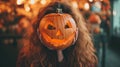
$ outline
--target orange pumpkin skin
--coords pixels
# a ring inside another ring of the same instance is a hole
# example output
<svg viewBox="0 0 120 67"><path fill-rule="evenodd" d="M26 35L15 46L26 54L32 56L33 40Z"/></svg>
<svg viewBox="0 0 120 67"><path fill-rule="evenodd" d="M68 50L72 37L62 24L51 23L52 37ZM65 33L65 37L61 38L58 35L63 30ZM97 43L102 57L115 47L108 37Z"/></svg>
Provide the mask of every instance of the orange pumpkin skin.
<svg viewBox="0 0 120 67"><path fill-rule="evenodd" d="M46 47L47 47L54 50L62 50L70 46L71 44L72 46L72 44L76 38L75 39L76 34L76 30L77 30L76 24L73 18L68 14L62 13L63 14L57 13L52 13L50 14L49 14L43 17L40 22L39 27L39 35L41 36L40 38Z"/></svg>

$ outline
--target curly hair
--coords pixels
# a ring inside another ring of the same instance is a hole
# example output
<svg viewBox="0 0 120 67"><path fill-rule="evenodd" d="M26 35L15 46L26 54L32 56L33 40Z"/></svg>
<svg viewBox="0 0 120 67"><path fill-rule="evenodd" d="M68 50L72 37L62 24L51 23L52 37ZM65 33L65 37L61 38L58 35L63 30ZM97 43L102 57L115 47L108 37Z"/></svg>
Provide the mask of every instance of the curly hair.
<svg viewBox="0 0 120 67"><path fill-rule="evenodd" d="M96 67L97 63L97 59L95 53L95 51L90 34L88 31L87 27L86 29L86 24L84 19L80 13L80 11L78 9L74 8L68 3L64 3L60 2L59 4L60 4L63 11L63 13L67 13L69 14L75 19L77 27L78 27L78 38L74 45L71 46L63 50L64 60L62 62L58 62L57 56L57 52L54 50L50 50L43 45L40 41L39 36L37 34L37 28L39 27L39 23L43 16L47 15L45 14L54 13L55 11L55 10L57 7L58 2L53 2L55 3L51 3L39 11L38 15L34 20L32 24L31 28L29 28L25 39L24 40L24 45L20 52L18 56L17 65L17 67Z"/></svg>

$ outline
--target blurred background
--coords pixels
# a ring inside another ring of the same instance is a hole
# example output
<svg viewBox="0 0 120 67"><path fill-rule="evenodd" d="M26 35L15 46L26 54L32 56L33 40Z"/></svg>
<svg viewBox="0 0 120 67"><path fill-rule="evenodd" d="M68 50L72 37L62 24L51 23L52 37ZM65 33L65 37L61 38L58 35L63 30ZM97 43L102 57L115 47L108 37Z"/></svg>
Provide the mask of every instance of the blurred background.
<svg viewBox="0 0 120 67"><path fill-rule="evenodd" d="M120 5L120 0L65 0L65 1L67 1L69 1L71 3L74 8L78 8L82 14L85 19L87 25L86 25L89 31L92 35L92 37L96 51L96 54L98 58L98 67L120 67L120 51L119 53L120 45L120 10L119 3ZM27 26L28 28L32 22L31 22L35 16L37 16L38 13L41 8L45 6L51 2L58 1L58 0L0 0L0 67L15 67L18 54L19 51L23 45L22 43L22 39L26 30ZM61 0L59 1L64 1L62 0Z"/></svg>

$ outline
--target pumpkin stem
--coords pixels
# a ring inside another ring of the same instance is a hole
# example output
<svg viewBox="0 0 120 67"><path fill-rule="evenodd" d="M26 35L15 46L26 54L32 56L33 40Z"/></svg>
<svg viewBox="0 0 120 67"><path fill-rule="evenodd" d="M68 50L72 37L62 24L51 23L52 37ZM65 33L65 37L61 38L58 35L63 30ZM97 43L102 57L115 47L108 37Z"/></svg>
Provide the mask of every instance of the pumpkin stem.
<svg viewBox="0 0 120 67"><path fill-rule="evenodd" d="M61 4L59 3L57 3L57 13L62 13Z"/></svg>
<svg viewBox="0 0 120 67"><path fill-rule="evenodd" d="M62 13L62 9L61 8L57 8L57 13Z"/></svg>
<svg viewBox="0 0 120 67"><path fill-rule="evenodd" d="M62 51L63 50L58 50L57 52L58 58L58 62L61 62L62 61L64 57Z"/></svg>

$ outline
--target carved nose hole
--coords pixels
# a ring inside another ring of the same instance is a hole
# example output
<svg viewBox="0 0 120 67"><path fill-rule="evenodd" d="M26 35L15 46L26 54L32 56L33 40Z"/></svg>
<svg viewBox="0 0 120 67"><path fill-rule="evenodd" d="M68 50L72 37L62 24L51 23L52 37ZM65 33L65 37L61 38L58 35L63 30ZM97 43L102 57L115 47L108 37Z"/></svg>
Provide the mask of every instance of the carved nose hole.
<svg viewBox="0 0 120 67"><path fill-rule="evenodd" d="M56 34L56 36L61 36L62 34L62 33L59 29Z"/></svg>

